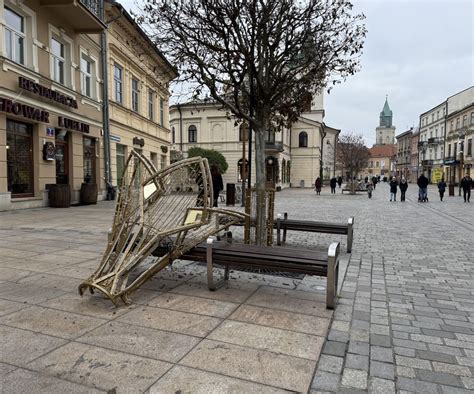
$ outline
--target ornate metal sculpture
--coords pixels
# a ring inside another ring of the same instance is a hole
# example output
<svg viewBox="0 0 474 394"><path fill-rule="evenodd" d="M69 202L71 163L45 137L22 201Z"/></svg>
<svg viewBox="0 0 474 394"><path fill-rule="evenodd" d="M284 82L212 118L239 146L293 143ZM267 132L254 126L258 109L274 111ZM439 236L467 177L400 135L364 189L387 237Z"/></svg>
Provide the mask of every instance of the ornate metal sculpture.
<svg viewBox="0 0 474 394"><path fill-rule="evenodd" d="M212 180L207 160L199 157L180 161L158 172L148 159L133 149L127 160L117 202L113 223L109 236L109 241L97 271L79 286L80 295L88 287L92 294L94 289L101 291L117 305L120 298L126 304L129 294L173 261L198 244L205 241L209 236L215 234L229 226L245 219L246 215L234 211L212 208Z"/></svg>

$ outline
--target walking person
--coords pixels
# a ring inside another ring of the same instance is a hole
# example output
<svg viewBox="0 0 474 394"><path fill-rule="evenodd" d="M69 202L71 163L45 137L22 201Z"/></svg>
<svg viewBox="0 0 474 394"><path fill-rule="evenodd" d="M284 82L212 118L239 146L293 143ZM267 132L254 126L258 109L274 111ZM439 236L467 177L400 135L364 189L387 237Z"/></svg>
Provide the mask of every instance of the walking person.
<svg viewBox="0 0 474 394"><path fill-rule="evenodd" d="M374 187L373 188L373 183L371 181L367 184L367 188L368 198L370 199L372 198L372 194Z"/></svg>
<svg viewBox="0 0 474 394"><path fill-rule="evenodd" d="M405 202L405 196L408 186L408 184L405 178L403 177L401 180L399 187L401 192L401 194L400 201Z"/></svg>
<svg viewBox="0 0 474 394"><path fill-rule="evenodd" d="M316 194L319 195L320 195L321 190L322 186L322 183L320 177L317 177L316 181L315 182L315 186Z"/></svg>
<svg viewBox="0 0 474 394"><path fill-rule="evenodd" d="M447 184L446 183L443 177L438 184L438 188L440 199L440 201L443 201L443 199Z"/></svg>
<svg viewBox="0 0 474 394"><path fill-rule="evenodd" d="M218 207L218 199L220 191L223 190L223 181L222 176L219 171L217 166L212 164L211 168L211 172L213 191L213 207Z"/></svg>
<svg viewBox="0 0 474 394"><path fill-rule="evenodd" d="M337 178L337 182L340 189L343 181L343 180L341 175Z"/></svg>
<svg viewBox="0 0 474 394"><path fill-rule="evenodd" d="M394 176L392 177L389 184L390 188L390 200L391 202L393 197L393 201L396 201L396 196L398 187L398 183Z"/></svg>
<svg viewBox="0 0 474 394"><path fill-rule="evenodd" d="M375 191L376 187L377 181L378 181L376 176L373 176L372 179L373 187Z"/></svg>
<svg viewBox="0 0 474 394"><path fill-rule="evenodd" d="M419 187L419 197L418 201L421 202L428 202L427 189L429 182L428 178L425 177L422 173L418 179L417 184Z"/></svg>
<svg viewBox="0 0 474 394"><path fill-rule="evenodd" d="M471 189L473 185L474 184L472 178L468 175L470 174L466 174L462 179L461 182L461 186L463 189L464 202L470 202L471 190Z"/></svg>
<svg viewBox="0 0 474 394"><path fill-rule="evenodd" d="M331 194L335 194L335 191L337 183L337 180L334 176L332 179L331 177L330 184L331 190Z"/></svg>

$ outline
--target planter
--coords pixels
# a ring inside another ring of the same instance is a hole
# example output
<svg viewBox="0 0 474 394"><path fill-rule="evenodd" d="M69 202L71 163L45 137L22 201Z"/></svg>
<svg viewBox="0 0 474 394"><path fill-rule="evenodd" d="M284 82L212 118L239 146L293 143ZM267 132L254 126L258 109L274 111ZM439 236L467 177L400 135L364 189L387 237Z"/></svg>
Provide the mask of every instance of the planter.
<svg viewBox="0 0 474 394"><path fill-rule="evenodd" d="M52 184L48 186L49 194L49 199L50 207L63 208L70 207L71 195L70 186L67 184Z"/></svg>
<svg viewBox="0 0 474 394"><path fill-rule="evenodd" d="M97 204L98 192L97 184L93 183L82 183L80 191L80 200L81 204L88 205L93 204Z"/></svg>

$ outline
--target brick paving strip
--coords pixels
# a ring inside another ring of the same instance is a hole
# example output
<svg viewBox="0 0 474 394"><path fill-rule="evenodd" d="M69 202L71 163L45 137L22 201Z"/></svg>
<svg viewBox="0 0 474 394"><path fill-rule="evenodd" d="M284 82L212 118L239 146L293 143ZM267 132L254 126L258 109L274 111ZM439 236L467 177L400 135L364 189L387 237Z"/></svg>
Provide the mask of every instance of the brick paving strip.
<svg viewBox="0 0 474 394"><path fill-rule="evenodd" d="M373 393L474 393L474 265L472 249L474 238L474 226L467 221L443 213L442 217L459 233L455 238L441 232L441 238L431 233L418 245L404 244L394 257L375 257L371 254L351 257L340 295L339 303L311 385L311 393L327 392L348 393L368 392Z"/></svg>

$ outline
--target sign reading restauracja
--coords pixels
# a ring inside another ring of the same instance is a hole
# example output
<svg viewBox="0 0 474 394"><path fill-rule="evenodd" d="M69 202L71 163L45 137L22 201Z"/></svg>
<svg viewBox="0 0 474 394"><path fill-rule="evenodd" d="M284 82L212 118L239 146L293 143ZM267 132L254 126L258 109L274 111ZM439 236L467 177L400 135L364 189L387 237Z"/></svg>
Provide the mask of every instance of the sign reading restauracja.
<svg viewBox="0 0 474 394"><path fill-rule="evenodd" d="M73 98L60 93L40 84L33 81L20 76L19 79L19 87L25 90L29 91L42 97L51 99L57 102L75 109L79 108L78 107L77 101Z"/></svg>

